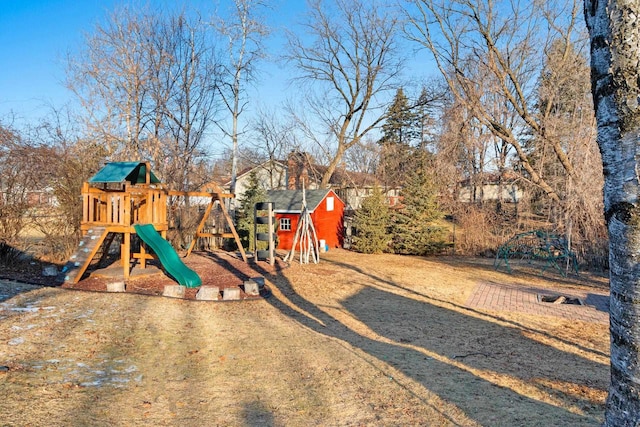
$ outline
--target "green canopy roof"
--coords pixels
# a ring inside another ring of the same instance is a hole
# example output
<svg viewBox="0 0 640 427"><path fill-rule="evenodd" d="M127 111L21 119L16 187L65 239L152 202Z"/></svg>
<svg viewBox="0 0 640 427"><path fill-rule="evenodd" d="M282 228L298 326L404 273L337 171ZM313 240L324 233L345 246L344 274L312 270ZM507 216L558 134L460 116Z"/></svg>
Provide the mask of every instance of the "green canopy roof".
<svg viewBox="0 0 640 427"><path fill-rule="evenodd" d="M94 175L88 182L91 183L122 183L126 181L132 184L144 184L146 181L146 164L143 162L114 162L107 164ZM150 173L150 183L160 183L160 181L151 170Z"/></svg>

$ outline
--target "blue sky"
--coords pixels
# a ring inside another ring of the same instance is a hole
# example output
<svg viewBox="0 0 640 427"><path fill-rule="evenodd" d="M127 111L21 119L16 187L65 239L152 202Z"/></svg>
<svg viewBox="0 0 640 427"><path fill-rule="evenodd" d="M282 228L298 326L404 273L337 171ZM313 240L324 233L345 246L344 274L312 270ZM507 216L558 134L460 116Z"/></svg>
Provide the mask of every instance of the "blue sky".
<svg viewBox="0 0 640 427"><path fill-rule="evenodd" d="M184 3L199 10L229 7L230 0L81 0L0 0L0 51L2 55L0 62L0 121L5 121L14 113L18 124L36 120L48 111L47 104L59 108L75 98L64 86L67 53L75 53L82 44L85 33L91 32L97 22L103 22L110 12L119 5L137 6L149 4L162 7L180 7ZM264 63L261 68L263 72L252 103L254 108L284 101L289 90L287 74L275 64ZM283 26L291 27L293 23L298 22L306 4L306 0L272 0L273 10L268 23L277 35ZM267 47L272 55L277 55L282 48L282 38L273 37Z"/></svg>
<svg viewBox="0 0 640 427"><path fill-rule="evenodd" d="M0 118L12 110L20 117L38 116L42 105L46 103L64 104L71 96L63 86L65 66L64 59L67 52L72 51L82 42L84 32L90 31L95 22L105 16L106 8L113 6L114 1L98 0L84 0L80 1L62 0L0 0L0 43L2 55L0 62Z"/></svg>
<svg viewBox="0 0 640 427"><path fill-rule="evenodd" d="M113 9L119 5L141 5L147 3L140 1L95 0L0 0L0 43L2 55L0 62L0 120L12 112L20 119L29 120L41 116L46 110L46 105L51 104L58 107L73 99L72 95L64 86L67 53L75 53L83 42L84 34L92 31L96 23L103 21ZM292 1L273 15L280 19L301 11L305 1ZM226 1L200 0L186 3L204 8L227 7ZM164 6L174 6L180 2L168 0L155 0L150 4ZM270 66L264 77L269 81L277 77L277 68ZM284 91L284 81L280 78L278 82L270 81L268 88L278 87Z"/></svg>

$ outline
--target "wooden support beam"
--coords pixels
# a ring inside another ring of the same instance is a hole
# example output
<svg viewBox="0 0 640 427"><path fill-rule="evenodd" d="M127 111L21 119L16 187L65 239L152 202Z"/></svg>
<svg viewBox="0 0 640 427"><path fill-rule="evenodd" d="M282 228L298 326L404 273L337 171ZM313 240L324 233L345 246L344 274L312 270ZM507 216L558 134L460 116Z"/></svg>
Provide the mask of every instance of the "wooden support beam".
<svg viewBox="0 0 640 427"><path fill-rule="evenodd" d="M222 202L220 200L221 211L230 228L242 257L245 263L247 262L247 257L238 234L233 224L233 222L230 216Z"/></svg>
<svg viewBox="0 0 640 427"><path fill-rule="evenodd" d="M196 235L199 239L200 237L204 238L234 238L234 237L233 233L198 233Z"/></svg>
<svg viewBox="0 0 640 427"><path fill-rule="evenodd" d="M233 237L238 247L244 262L247 262L247 257L232 220L224 205L223 200L219 197L227 195L216 193L176 192L168 192L171 193L183 193L181 194L172 194L175 195L194 195L194 193L199 195L203 194L212 197L198 226L195 234L188 248L186 256L189 256L193 249L199 237L218 237L229 238ZM232 233L202 233L202 231L210 214L214 204L217 200L220 205L220 209Z"/></svg>
<svg viewBox="0 0 640 427"><path fill-rule="evenodd" d="M145 184L149 185L150 183L150 174L151 172L150 163L151 162L148 161L144 162L145 166Z"/></svg>
<svg viewBox="0 0 640 427"><path fill-rule="evenodd" d="M169 190L168 193L169 196L173 196L196 197L212 197L212 195L214 199L235 198L235 195L231 193L219 193L197 192L186 192L173 190Z"/></svg>
<svg viewBox="0 0 640 427"><path fill-rule="evenodd" d="M130 261L131 253L130 255L131 247L131 233L128 232L124 233L122 248L121 251L121 258L123 267L124 275L124 280L128 280L130 276Z"/></svg>
<svg viewBox="0 0 640 427"><path fill-rule="evenodd" d="M134 259L140 259L140 267L143 269L147 268L146 267L146 260L148 259L152 259L154 258L150 255L146 253L146 249L144 243L141 243L140 248L140 252L138 253L134 253L133 256Z"/></svg>

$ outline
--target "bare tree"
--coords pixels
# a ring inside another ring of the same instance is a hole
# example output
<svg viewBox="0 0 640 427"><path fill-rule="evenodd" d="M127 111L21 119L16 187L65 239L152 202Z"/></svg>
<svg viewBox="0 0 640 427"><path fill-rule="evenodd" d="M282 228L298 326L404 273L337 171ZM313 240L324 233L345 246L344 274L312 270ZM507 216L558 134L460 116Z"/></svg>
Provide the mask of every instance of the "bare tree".
<svg viewBox="0 0 640 427"><path fill-rule="evenodd" d="M602 155L602 162L605 174L604 197L604 210L609 232L610 291L611 381L607 400L604 425L609 427L640 426L640 263L638 258L640 239L640 181L638 174L640 119L640 109L638 102L640 95L640 28L637 24L637 18L640 14L640 5L637 1L621 0L598 1L586 0L584 9L591 40L592 89L598 127L598 142Z"/></svg>
<svg viewBox="0 0 640 427"><path fill-rule="evenodd" d="M436 166L439 171L437 180L448 179L447 183L440 183L449 188L457 188L462 180L468 182L473 191L469 192L469 199L464 202L481 204L483 200L482 185L487 173L491 170L495 170L494 159L491 150L496 144L496 138L489 130L473 113L466 104L456 99L453 99L442 107L442 113L440 135L436 144L437 154Z"/></svg>
<svg viewBox="0 0 640 427"><path fill-rule="evenodd" d="M375 174L379 166L379 162L381 147L373 138L365 137L345 153L345 162L347 170L362 173L373 175Z"/></svg>
<svg viewBox="0 0 640 427"><path fill-rule="evenodd" d="M23 130L23 134L34 148L30 156L31 175L39 177L39 186L35 189L41 191L44 197L43 202L29 212L30 226L42 233L43 238L38 244L41 254L54 261L65 261L77 247L82 217L81 193L82 183L98 170L105 159L106 151L98 141L85 137L83 128L75 113L66 107L58 108L51 106L49 112L34 126L28 126Z"/></svg>
<svg viewBox="0 0 640 427"><path fill-rule="evenodd" d="M75 232L79 230L82 211L79 202L81 184L102 159L103 153L99 146L84 144L88 149L84 151L73 126L72 117L63 115L67 112L63 110L55 110L49 116L43 117L37 125L25 126L20 132L0 124L0 197L0 240L11 241L16 238L22 227L28 223L32 226L39 227L47 237L58 237L71 236L73 242Z"/></svg>
<svg viewBox="0 0 640 427"><path fill-rule="evenodd" d="M145 138L144 134L151 122L146 105L149 99L148 86L150 78L148 40L156 39L155 28L159 25L156 17L146 12L136 14L124 7L112 13L106 23L96 25L94 32L86 36L84 49L76 56L70 56L67 85L78 97L86 111L89 130L100 138L109 151L114 157L137 158L144 156L142 145Z"/></svg>
<svg viewBox="0 0 640 427"><path fill-rule="evenodd" d="M327 170L323 175L321 185L325 187L348 149L354 146L368 133L379 125L384 118L384 107L388 104L387 92L395 90L394 79L398 76L402 62L398 54L397 43L398 19L390 8L377 3L359 0L337 0L331 3L316 0L310 3L310 10L302 35L289 34L288 42L289 50L285 58L300 72L296 80L309 90L305 94L307 105L315 116L315 123L319 122L324 128L323 132L331 136L334 146L325 148L329 161Z"/></svg>
<svg viewBox="0 0 640 427"><path fill-rule="evenodd" d="M594 121L589 117L593 107L586 82L586 47L579 17L580 6L578 0L564 0L560 2L514 2L506 0L411 0L405 9L408 22L407 35L432 54L451 91L457 105L477 128L492 135L490 143L494 148L491 154L492 168L499 170L500 186L505 172L510 169L518 174L520 183L525 184L531 206L538 213L545 213L550 226L573 242L580 243L580 253L587 262L598 261L604 252L597 243L604 238L604 226L598 215L601 195L590 188L603 178L597 171L599 162L594 140Z"/></svg>
<svg viewBox="0 0 640 427"><path fill-rule="evenodd" d="M27 197L29 190L33 189L33 182L34 178L29 172L30 168L29 161L33 149L21 136L17 131L0 124L0 242L12 242L24 226L25 214L29 206Z"/></svg>
<svg viewBox="0 0 640 427"><path fill-rule="evenodd" d="M253 81L256 77L256 65L259 60L265 57L263 39L270 33L259 14L260 9L266 6L262 0L234 0L234 11L228 19L220 19L217 24L218 31L228 39L228 62L225 66L225 79L222 85L218 86L224 103L232 118L231 129L219 123L220 128L226 136L230 137L232 141L232 165L230 191L235 192L238 158L239 117L244 112L248 102L245 97L245 84Z"/></svg>
<svg viewBox="0 0 640 427"><path fill-rule="evenodd" d="M601 252L605 249L595 243L606 240L606 231L602 217L602 196L592 188L602 188L603 176L598 172L601 162L596 141L596 126L593 112L593 102L589 82L589 70L588 59L579 46L571 44L567 45L564 40L557 40L549 46L538 83L537 102L541 121L544 125L547 138L541 138L535 135L528 141L528 149L535 168L546 176L546 180L563 194L562 212L563 218L558 218L559 222L563 222L566 228L572 230L575 236L590 242L591 247ZM573 175L567 175L552 146L552 140L560 143L571 163L580 166L575 168ZM553 205L547 214L552 215Z"/></svg>
<svg viewBox="0 0 640 427"><path fill-rule="evenodd" d="M111 160L133 160L150 159L169 183L185 189L196 184L189 182L190 169L203 156L202 139L216 112L215 96L218 72L215 53L208 26L198 17L185 12L168 14L144 10L137 12L124 8L113 13L105 24L98 24L93 33L87 36L85 48L80 55L69 58L68 85L78 96L85 108L88 131L104 144Z"/></svg>
<svg viewBox="0 0 640 427"><path fill-rule="evenodd" d="M261 153L270 160L284 160L292 150L299 148L294 131L294 124L282 120L279 113L274 110L264 109L258 111L252 126L255 137L255 143L251 144L256 151Z"/></svg>
<svg viewBox="0 0 640 427"><path fill-rule="evenodd" d="M473 115L498 138L512 146L528 179L543 190L553 200L560 201L558 193L533 166L521 140L522 134L531 133L548 141L566 173L571 176L575 175L574 166L561 143L546 132L546 127L534 105L536 80L540 72L541 59L538 52L545 54L552 41L563 40L568 45L577 34L576 28L579 11L578 2L556 3L548 7L541 2L512 2L496 0L484 0L479 2L467 0L414 0L406 10L409 23L407 33L410 38L429 49L455 97L473 111ZM509 121L512 115L504 115L505 109L510 110L520 118L514 127ZM496 102L484 102L487 95L503 107L495 109ZM483 76L482 81L473 77Z"/></svg>
<svg viewBox="0 0 640 427"><path fill-rule="evenodd" d="M164 146L169 158L173 159L172 170L165 171L165 177L171 177L179 189L191 190L200 186L204 182L190 182L190 174L198 159L203 157L202 141L206 130L210 126L217 111L215 92L218 85L219 69L206 29L207 25L199 18L188 19L183 13L171 18L164 29L162 39L166 41L165 51L169 59L161 71L164 78L161 83L154 88L156 93L167 93L168 97L163 105L158 105L165 120L166 129L170 132L169 147ZM162 95L155 98L162 99Z"/></svg>

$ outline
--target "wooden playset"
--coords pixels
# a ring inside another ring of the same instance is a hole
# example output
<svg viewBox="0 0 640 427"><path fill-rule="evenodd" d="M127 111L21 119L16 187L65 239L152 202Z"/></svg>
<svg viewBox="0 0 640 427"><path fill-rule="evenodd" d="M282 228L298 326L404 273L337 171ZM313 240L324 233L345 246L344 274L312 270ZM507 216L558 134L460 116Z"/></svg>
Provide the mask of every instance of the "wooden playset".
<svg viewBox="0 0 640 427"><path fill-rule="evenodd" d="M191 197L209 201L185 256L192 252L198 239L208 237L231 238L235 239L243 260L247 260L238 235L224 204L225 199L234 198L233 194L224 192L217 185L213 191L185 192L168 190L151 171L149 162L116 162L107 164L95 175L83 184L82 193L83 216L81 224L82 238L77 251L70 259L63 271L65 282L78 283L96 255L102 248L102 257L106 256L116 235L121 235L120 257L125 281L129 278L132 260L138 260L140 267L145 268L148 259L158 258L167 271L182 285L189 287L195 287L201 284L198 276L184 265L175 252L165 239L169 226L167 218L168 197ZM204 232L205 224L216 202L224 218L229 232L208 233ZM132 238L136 234L141 240L138 252L132 252ZM149 253L147 246L153 250L153 254Z"/></svg>

